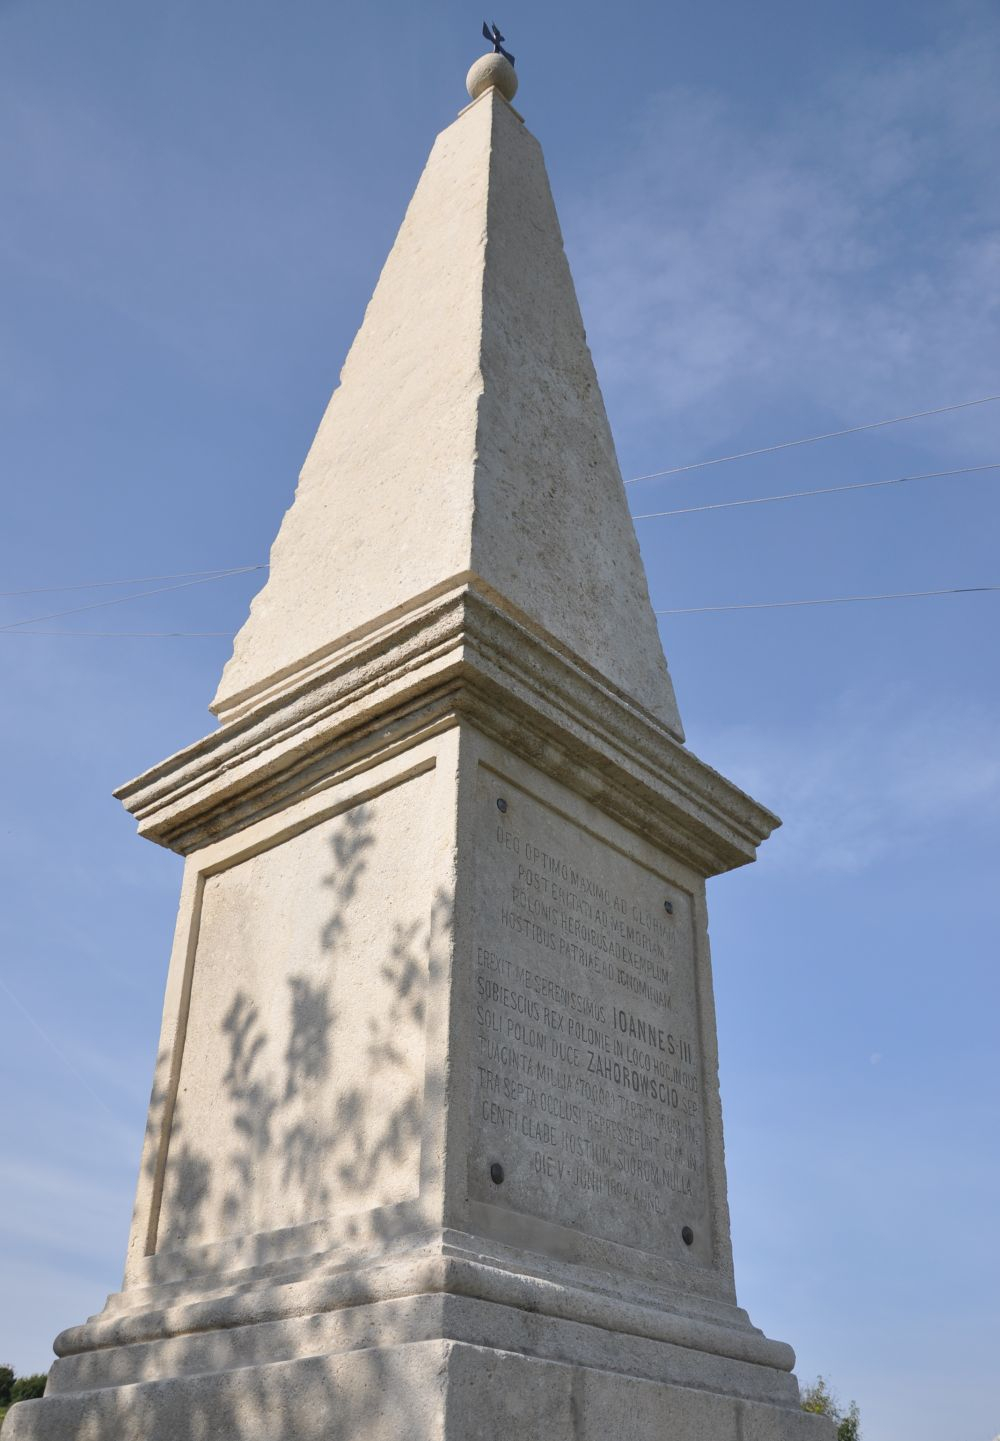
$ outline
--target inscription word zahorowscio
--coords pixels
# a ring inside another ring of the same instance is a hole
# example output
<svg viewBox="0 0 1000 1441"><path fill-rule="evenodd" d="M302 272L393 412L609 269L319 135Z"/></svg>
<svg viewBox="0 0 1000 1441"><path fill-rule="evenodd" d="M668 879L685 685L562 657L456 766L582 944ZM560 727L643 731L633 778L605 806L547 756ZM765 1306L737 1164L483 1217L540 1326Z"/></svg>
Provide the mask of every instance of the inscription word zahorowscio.
<svg viewBox="0 0 1000 1441"><path fill-rule="evenodd" d="M652 905L620 891L629 888L589 873L505 823L498 823L490 839L490 871L495 886L479 922L491 932L476 945L475 1000L477 1055L473 1106L479 1124L497 1134L498 1154L508 1142L530 1169L520 1192L525 1203L547 1215L553 1188L613 1202L604 1231L622 1231L621 1213L655 1218L670 1213L672 1201L700 1211L704 1200L704 1145L693 995L681 1006L672 988L681 979L688 991L694 982L674 918L656 916ZM649 890L655 878L621 856L618 869L642 875ZM679 962L686 975L674 975Z"/></svg>

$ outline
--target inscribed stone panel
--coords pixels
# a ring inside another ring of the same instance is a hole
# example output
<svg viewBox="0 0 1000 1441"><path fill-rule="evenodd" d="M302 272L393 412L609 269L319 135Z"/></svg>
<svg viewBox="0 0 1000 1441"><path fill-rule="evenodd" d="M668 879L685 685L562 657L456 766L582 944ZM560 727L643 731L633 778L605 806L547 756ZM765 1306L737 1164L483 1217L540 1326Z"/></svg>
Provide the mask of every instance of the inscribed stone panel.
<svg viewBox="0 0 1000 1441"><path fill-rule="evenodd" d="M711 1257L693 916L690 895L613 844L482 767L477 789L476 922L469 1014L474 1033L470 1196L603 1238L668 1256ZM502 1166L502 1181L490 1178Z"/></svg>

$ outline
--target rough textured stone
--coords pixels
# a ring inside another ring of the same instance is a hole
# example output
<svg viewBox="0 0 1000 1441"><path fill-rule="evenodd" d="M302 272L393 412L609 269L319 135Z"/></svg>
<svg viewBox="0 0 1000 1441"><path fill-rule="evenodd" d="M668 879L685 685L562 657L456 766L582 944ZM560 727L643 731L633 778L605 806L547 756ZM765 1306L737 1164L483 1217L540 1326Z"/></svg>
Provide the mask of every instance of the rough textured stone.
<svg viewBox="0 0 1000 1441"><path fill-rule="evenodd" d="M760 1333L737 1303L732 1269L704 878L750 861L777 819L686 750L538 148L494 87L439 139L318 435L274 551L273 572L239 637L217 698L220 729L120 790L145 835L185 855L185 871L124 1283L99 1314L59 1335L46 1398L12 1410L3 1441L472 1441L663 1441L830 1441L830 1423L800 1413L791 1348Z"/></svg>
<svg viewBox="0 0 1000 1441"><path fill-rule="evenodd" d="M5 1426L5 1441L98 1441L128 1437L143 1441L360 1441L591 1441L628 1437L628 1441L751 1441L830 1441L830 1422L789 1408L623 1375L610 1369L582 1368L519 1353L443 1340L432 1340L401 1347L384 1347L245 1367L241 1370L105 1389L83 1400L78 1396L55 1397L14 1407Z"/></svg>
<svg viewBox="0 0 1000 1441"><path fill-rule="evenodd" d="M527 623L540 628L679 736L681 728L610 433L574 292L540 148L497 91L489 90L438 137L301 474L296 496L272 549L270 578L253 603L212 707L223 720L253 709L296 680L319 657L335 653L415 600L471 575Z"/></svg>

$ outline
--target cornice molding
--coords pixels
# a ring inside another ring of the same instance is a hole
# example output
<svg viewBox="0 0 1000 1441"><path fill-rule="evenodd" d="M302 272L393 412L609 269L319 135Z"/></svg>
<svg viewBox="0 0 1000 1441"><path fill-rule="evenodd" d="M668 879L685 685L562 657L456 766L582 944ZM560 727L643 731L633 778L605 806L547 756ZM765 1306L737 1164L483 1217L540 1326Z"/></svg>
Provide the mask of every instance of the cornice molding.
<svg viewBox="0 0 1000 1441"><path fill-rule="evenodd" d="M219 839L464 720L581 793L607 813L673 851L706 876L753 861L757 847L779 823L776 817L700 760L657 719L612 689L602 678L474 582L464 580L446 593L423 599L319 666L313 664L297 686L287 681L271 699L124 785L115 793L137 820L141 834L185 855Z"/></svg>

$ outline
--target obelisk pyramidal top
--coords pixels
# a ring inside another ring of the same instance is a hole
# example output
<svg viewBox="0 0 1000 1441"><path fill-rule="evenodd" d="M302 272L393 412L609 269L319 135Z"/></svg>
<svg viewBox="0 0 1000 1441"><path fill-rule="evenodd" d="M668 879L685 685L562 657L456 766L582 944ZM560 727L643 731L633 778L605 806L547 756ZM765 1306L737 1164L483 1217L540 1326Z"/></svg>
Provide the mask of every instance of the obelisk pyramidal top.
<svg viewBox="0 0 1000 1441"><path fill-rule="evenodd" d="M237 639L215 700L218 728L118 791L144 835L184 855L185 869L123 1284L98 1315L60 1334L45 1398L13 1407L3 1434L16 1441L664 1441L832 1441L829 1422L800 1412L791 1348L761 1334L737 1303L731 1254L704 878L752 861L777 818L695 757L685 743L539 148L512 105L517 79L494 26L494 50L469 71L470 104L437 140L308 457L272 553L271 573Z"/></svg>
<svg viewBox="0 0 1000 1441"><path fill-rule="evenodd" d="M599 386L588 346L540 148L504 95L517 87L513 68L501 54L491 54L470 71L471 104L437 139L301 473L297 493L272 549L270 575L238 637L212 707L221 720L245 713L306 676L313 665L420 601L465 582L480 588L525 624L537 626L679 737L681 727Z"/></svg>

